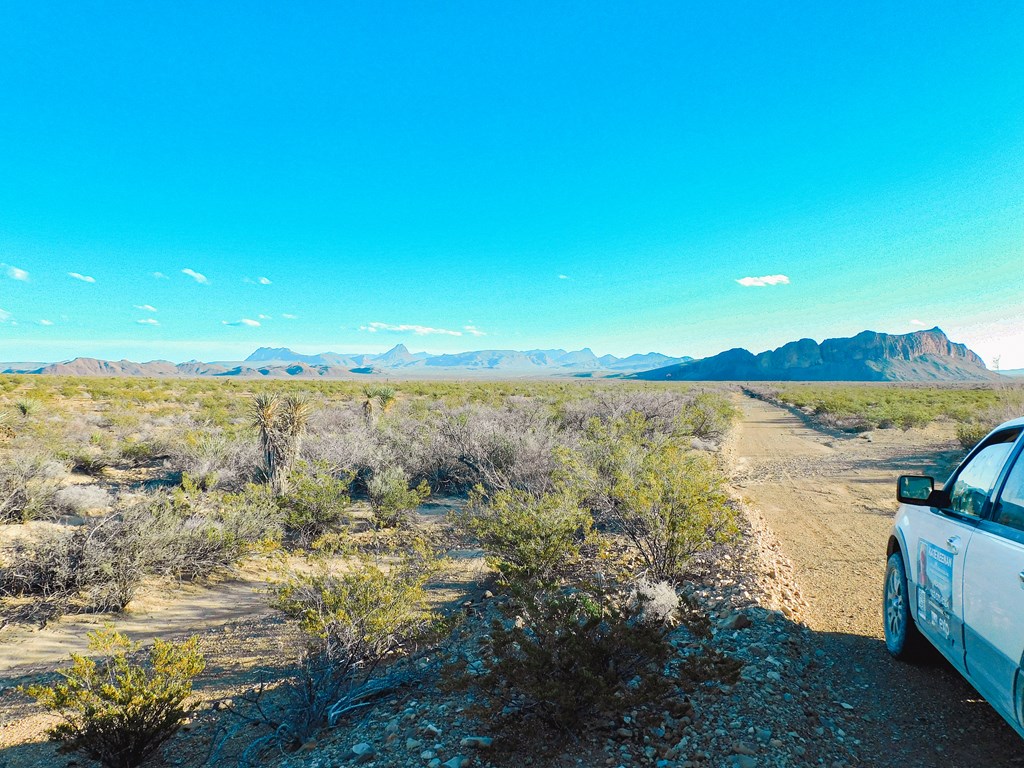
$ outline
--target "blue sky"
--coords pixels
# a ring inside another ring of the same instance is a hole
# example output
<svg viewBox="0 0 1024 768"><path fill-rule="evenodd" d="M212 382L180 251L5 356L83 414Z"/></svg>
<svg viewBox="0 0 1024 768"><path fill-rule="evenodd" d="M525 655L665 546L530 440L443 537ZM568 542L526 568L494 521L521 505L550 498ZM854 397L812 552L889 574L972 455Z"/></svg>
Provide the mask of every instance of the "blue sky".
<svg viewBox="0 0 1024 768"><path fill-rule="evenodd" d="M79 355L141 359L235 359L264 344L310 351L380 351L400 341L417 350L591 346L598 354L652 351L702 356L740 345L759 351L799 337L825 338L870 329L897 333L937 325L1005 368L1024 367L1024 9L1020 2L638 4L482 3L8 3L0 12L0 360L53 360Z"/></svg>

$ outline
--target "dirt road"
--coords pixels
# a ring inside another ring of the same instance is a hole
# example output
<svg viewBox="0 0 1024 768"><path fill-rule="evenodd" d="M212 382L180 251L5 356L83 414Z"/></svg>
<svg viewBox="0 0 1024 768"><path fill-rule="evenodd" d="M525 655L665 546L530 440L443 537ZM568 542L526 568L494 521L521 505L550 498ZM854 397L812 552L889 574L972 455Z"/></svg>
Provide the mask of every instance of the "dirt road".
<svg viewBox="0 0 1024 768"><path fill-rule="evenodd" d="M887 655L882 639L880 599L887 540L896 504L893 499L896 474L928 470L938 475L958 457L942 427L904 432L896 430L875 431L870 437L829 435L806 426L804 420L784 409L750 398L742 398L744 417L733 448L735 489L764 520L792 562L798 583L809 605L801 614L814 633L814 641L831 661L832 686L861 716L859 737L866 765L923 767L929 766L985 767L1024 766L1024 743L952 668L940 658L919 667L896 663Z"/></svg>

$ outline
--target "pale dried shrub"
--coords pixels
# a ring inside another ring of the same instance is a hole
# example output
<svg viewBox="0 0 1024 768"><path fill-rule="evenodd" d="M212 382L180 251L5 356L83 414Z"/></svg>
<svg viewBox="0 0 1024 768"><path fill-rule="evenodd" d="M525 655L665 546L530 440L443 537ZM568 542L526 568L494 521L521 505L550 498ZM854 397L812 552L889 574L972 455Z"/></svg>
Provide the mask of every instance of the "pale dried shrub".
<svg viewBox="0 0 1024 768"><path fill-rule="evenodd" d="M103 511L108 510L112 502L110 493L97 485L73 485L59 489L56 493L54 499L54 504L57 509L66 514L80 514L90 511Z"/></svg>
<svg viewBox="0 0 1024 768"><path fill-rule="evenodd" d="M61 462L50 452L30 447L11 449L0 464L0 523L17 522L51 517L56 511L54 503L55 496L68 472L67 466Z"/></svg>

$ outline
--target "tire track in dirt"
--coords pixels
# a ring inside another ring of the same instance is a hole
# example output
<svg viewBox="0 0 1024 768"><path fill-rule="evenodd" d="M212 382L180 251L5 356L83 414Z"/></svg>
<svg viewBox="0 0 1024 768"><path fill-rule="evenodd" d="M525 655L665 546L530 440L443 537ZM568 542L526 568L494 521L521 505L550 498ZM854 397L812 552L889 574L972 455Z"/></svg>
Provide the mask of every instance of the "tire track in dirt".
<svg viewBox="0 0 1024 768"><path fill-rule="evenodd" d="M933 471L950 462L952 445L936 428L903 432L888 430L861 437L829 435L808 427L801 418L786 410L750 397L740 402L744 415L733 444L735 492L762 518L793 565L798 584L809 605L802 610L803 621L812 629L815 647L830 659L831 684L838 698L852 705L860 716L858 730L866 765L919 767L952 766L967 768L1024 766L1024 742L951 666L939 657L918 667L897 663L888 656L882 640L880 597L884 572L886 546L895 508L895 477L902 472Z"/></svg>

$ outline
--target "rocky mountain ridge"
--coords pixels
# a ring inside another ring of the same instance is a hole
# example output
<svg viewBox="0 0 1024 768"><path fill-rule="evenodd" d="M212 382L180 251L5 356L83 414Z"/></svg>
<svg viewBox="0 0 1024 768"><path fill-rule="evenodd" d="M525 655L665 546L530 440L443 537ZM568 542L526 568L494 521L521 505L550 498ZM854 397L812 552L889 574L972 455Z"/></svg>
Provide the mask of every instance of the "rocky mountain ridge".
<svg viewBox="0 0 1024 768"><path fill-rule="evenodd" d="M743 348L731 349L714 356L637 373L632 377L646 380L797 381L900 381L991 380L998 375L987 369L982 359L965 345L951 342L941 328L936 328L897 335L866 331L852 337L824 339L820 344L808 338L788 343L776 349L755 354Z"/></svg>
<svg viewBox="0 0 1024 768"><path fill-rule="evenodd" d="M85 357L54 363L0 363L0 373L100 376L190 376L304 378L351 378L376 374L392 376L498 375L507 376L619 376L692 359L671 357L658 353L636 354L623 358L612 355L597 356L588 348L576 351L559 349L519 351L515 350L484 350L435 355L424 352L412 353L402 343L380 354L352 354L329 352L303 355L285 347L260 347L242 361L223 361L205 362L194 360L178 364L162 360L139 363L128 360L111 361Z"/></svg>

